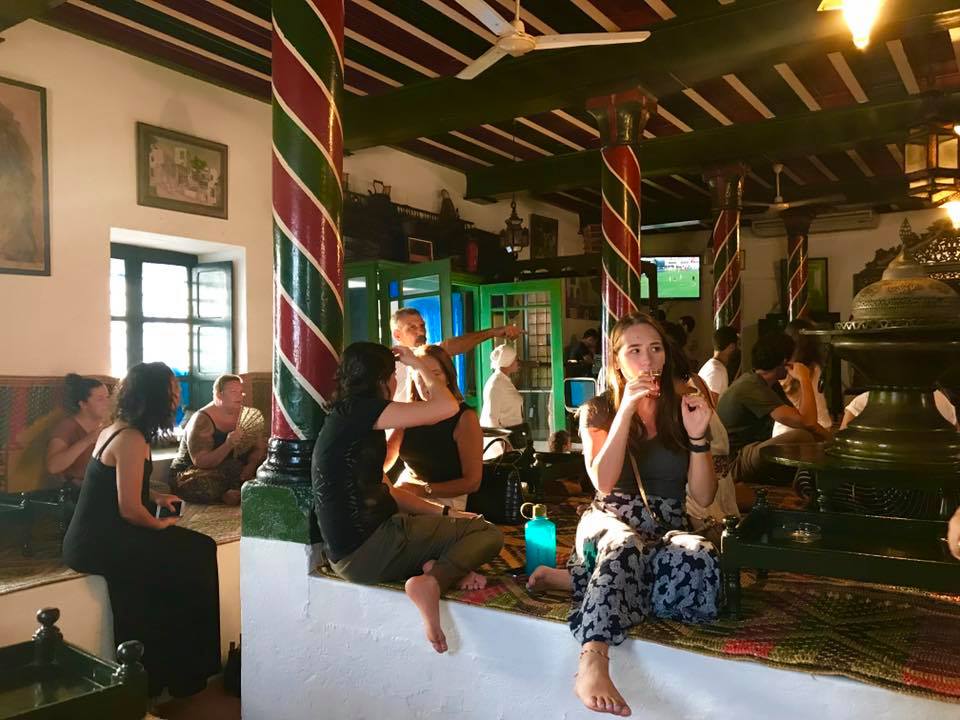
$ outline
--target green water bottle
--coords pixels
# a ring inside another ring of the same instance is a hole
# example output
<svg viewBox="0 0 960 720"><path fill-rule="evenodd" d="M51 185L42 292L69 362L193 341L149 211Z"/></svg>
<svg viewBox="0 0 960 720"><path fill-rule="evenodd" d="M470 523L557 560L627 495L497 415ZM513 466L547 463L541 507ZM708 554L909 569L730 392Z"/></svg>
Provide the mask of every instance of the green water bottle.
<svg viewBox="0 0 960 720"><path fill-rule="evenodd" d="M547 518L547 507L542 504L524 503L521 507L521 515L529 520L525 525L526 567L526 574L530 576L538 566L556 567L556 525ZM524 509L531 506L531 515L526 515Z"/></svg>

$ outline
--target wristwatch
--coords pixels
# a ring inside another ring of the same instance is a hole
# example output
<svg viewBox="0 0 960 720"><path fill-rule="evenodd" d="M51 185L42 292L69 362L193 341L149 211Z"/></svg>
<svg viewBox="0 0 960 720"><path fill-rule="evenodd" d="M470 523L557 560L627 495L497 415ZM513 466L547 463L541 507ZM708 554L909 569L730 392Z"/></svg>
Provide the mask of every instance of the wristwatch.
<svg viewBox="0 0 960 720"><path fill-rule="evenodd" d="M430 484L428 483L424 483L423 486L425 495L429 497L433 494L432 488Z"/></svg>

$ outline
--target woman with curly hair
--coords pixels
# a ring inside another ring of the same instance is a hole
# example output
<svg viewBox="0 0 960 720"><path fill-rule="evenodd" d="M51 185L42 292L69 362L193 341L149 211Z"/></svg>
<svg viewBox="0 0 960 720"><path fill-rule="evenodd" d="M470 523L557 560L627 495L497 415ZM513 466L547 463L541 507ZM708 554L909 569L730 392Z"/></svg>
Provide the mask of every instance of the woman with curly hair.
<svg viewBox="0 0 960 720"><path fill-rule="evenodd" d="M181 499L149 490L151 469L150 442L159 430L170 428L180 397L179 385L171 370L162 362L135 364L119 386L114 422L100 433L82 485L77 506L64 540L64 560L77 572L102 575L106 580L113 612L115 643L135 639L144 642L150 697L156 697L166 688L172 697L184 697L205 689L207 679L220 671L219 583L215 541L205 535L176 526L179 516L159 517L158 506L176 512Z"/></svg>
<svg viewBox="0 0 960 720"><path fill-rule="evenodd" d="M630 715L629 707L609 677L609 646L622 644L629 628L652 616L690 623L709 622L716 617L720 581L719 558L712 544L690 533L684 505L687 493L704 507L712 502L717 490L707 430L712 411L702 395L680 394L674 347L658 322L643 313L623 317L611 330L607 371L608 392L592 399L580 409L580 431L586 468L596 490L596 498L578 525L575 547L566 569L537 568L528 581L528 588L571 590L575 603L568 621L581 649L574 691L588 709L623 716Z"/></svg>

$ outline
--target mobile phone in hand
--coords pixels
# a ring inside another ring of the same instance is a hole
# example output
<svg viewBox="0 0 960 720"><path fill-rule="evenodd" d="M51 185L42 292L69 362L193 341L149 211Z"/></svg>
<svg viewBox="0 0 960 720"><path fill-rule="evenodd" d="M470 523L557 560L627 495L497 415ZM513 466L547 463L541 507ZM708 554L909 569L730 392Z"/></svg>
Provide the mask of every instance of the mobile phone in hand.
<svg viewBox="0 0 960 720"><path fill-rule="evenodd" d="M156 510L155 517L158 519L169 517L178 517L182 516L184 505L183 501L174 501L175 511L172 511L163 506L159 505L156 506Z"/></svg>

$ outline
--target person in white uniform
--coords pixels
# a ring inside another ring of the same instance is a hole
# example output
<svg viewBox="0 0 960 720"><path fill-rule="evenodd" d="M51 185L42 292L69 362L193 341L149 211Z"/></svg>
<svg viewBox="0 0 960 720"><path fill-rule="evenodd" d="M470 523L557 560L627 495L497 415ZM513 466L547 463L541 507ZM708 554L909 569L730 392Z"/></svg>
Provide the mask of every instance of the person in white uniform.
<svg viewBox="0 0 960 720"><path fill-rule="evenodd" d="M485 428L512 428L524 423L523 408L523 398L514 385L509 376L520 368L515 348L508 344L501 344L494 348L490 356L491 367L494 371L485 383L483 391L483 402L480 418L480 425ZM502 451L502 444L496 444L484 456L499 455Z"/></svg>

